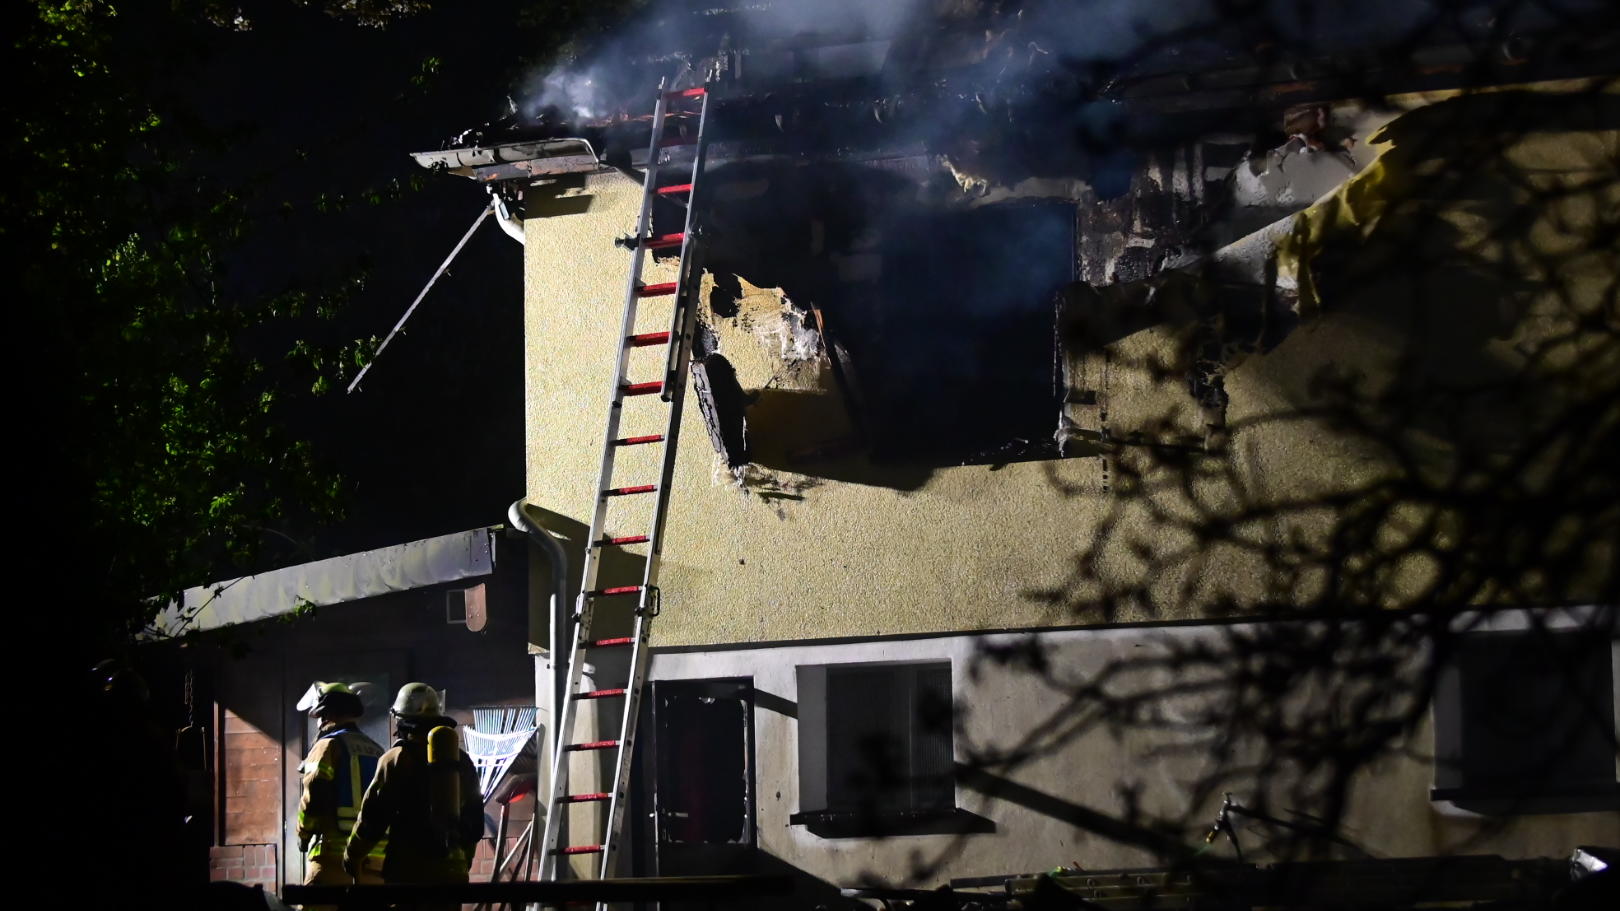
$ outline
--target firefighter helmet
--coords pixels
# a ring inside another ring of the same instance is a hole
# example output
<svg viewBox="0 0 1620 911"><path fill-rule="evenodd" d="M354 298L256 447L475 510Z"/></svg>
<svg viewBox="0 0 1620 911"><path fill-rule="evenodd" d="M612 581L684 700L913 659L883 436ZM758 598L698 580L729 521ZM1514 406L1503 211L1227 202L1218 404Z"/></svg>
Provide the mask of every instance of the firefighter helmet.
<svg viewBox="0 0 1620 911"><path fill-rule="evenodd" d="M390 710L393 715L404 718L437 718L443 715L442 701L438 692L425 683L415 682L407 684L400 689Z"/></svg>
<svg viewBox="0 0 1620 911"><path fill-rule="evenodd" d="M339 682L317 683L316 688L319 694L310 710L311 715L318 718L358 718L363 712L363 703L359 696L346 684Z"/></svg>
<svg viewBox="0 0 1620 911"><path fill-rule="evenodd" d="M99 691L99 697L113 703L144 707L149 701L149 693L145 680L125 662L115 659L107 659L96 664L91 671L92 683Z"/></svg>

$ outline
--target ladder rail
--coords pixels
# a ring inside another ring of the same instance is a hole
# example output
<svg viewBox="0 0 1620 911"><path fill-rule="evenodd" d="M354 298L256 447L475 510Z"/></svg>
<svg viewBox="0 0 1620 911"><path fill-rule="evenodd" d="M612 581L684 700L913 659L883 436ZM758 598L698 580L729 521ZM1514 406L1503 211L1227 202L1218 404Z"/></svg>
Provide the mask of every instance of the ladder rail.
<svg viewBox="0 0 1620 911"><path fill-rule="evenodd" d="M699 242L695 230L700 200L689 192L684 226L679 279L682 288L672 312L664 398L669 402L664 449L642 586L638 596L635 624L636 630L622 713L620 743L603 845L600 876L605 879L614 872L633 759L633 748L647 669L649 626L654 613L665 526L679 451L678 444L701 279ZM688 187L697 186L704 165L710 95L704 94L701 102L694 158Z"/></svg>
<svg viewBox="0 0 1620 911"><path fill-rule="evenodd" d="M687 203L683 227L678 280L686 300L677 300L672 316L670 334L672 340L678 340L669 350L666 367L664 400L679 407L679 396L673 393L678 378L684 376L684 364L690 353L692 320L688 317L697 310L698 293L701 289L701 268L697 218L699 210L696 188L706 163L706 131L708 124L709 96L706 92L702 97L694 158L686 187ZM678 421L672 421L671 428L678 427Z"/></svg>
<svg viewBox="0 0 1620 911"><path fill-rule="evenodd" d="M587 543L581 591L575 612L577 618L584 612L587 593L595 589L600 565L600 548L595 545L603 537L609 502L600 493L611 485L616 448L612 442L617 436L623 407L624 390L632 347L621 343L611 382L608 414L597 485L593 493L593 515ZM649 151L644 177L641 210L638 216L635 236L639 239L646 236L650 227L659 171L658 150L661 128L667 107L665 83L661 83L654 113L654 129L649 142ZM624 339L634 335L640 295L641 273L646 253L644 246L637 242L632 251L632 262L626 287L624 308L619 338Z"/></svg>
<svg viewBox="0 0 1620 911"><path fill-rule="evenodd" d="M638 613L635 620L635 637L629 671L628 693L624 699L623 716L613 785L603 838L599 878L608 879L614 871L619 851L619 834L626 808L636 732L635 715L639 711L640 695L644 688L648 662L648 638L651 617L646 613Z"/></svg>
<svg viewBox="0 0 1620 911"><path fill-rule="evenodd" d="M569 781L569 753L563 748L573 729L578 704L571 694L579 688L584 666L580 656L584 634L582 624L574 623L569 655L569 674L555 723L558 734L552 762L551 793L547 803L544 833L539 860L539 879L546 880L555 878L556 859L552 849L558 842L567 805L562 798L566 797Z"/></svg>
<svg viewBox="0 0 1620 911"><path fill-rule="evenodd" d="M587 602L599 573L602 549L598 543L603 536L609 500L600 493L611 484L624 394L623 387L628 369L632 346L620 344L611 379L608 413L593 507L591 526L585 545L585 557L580 594L576 603L567 679L556 721L556 747L552 762L552 786L539 861L541 880L557 878L559 855L555 853L562 833L570 775L568 744L577 723L578 705L572 694L579 689L584 667L581 644L589 639L591 625ZM644 178L641 209L637 217L636 237L645 236L650 228L658 178L658 148L662 130L655 127L649 139L649 151ZM626 286L620 332L621 339L634 335L645 251L639 243L634 248ZM667 107L666 85L661 82L655 106L654 124L662 124Z"/></svg>
<svg viewBox="0 0 1620 911"><path fill-rule="evenodd" d="M627 285L602 453L580 592L576 605L561 707L555 712L557 737L552 763L552 784L538 857L541 880L560 879L567 866L564 857L600 853L599 876L605 878L614 873L620 851L640 711L650 663L650 626L658 611L658 581L665 527L678 454L678 445L701 287L701 240L698 236L696 187L706 163L706 135L711 105L706 87L669 92L667 79L660 84ZM681 134L679 144L696 146L687 183L658 188L662 149L672 144L666 135L670 99L700 99L696 134ZM649 251L674 247L677 235L650 237L656 201L686 194L676 281L645 286L641 279ZM664 443L658 483L613 486L617 447L642 442ZM664 434L618 438L625 397L654 392L669 406ZM611 788L592 794L570 794L571 753L615 750ZM639 585L614 584L599 589L600 570L606 547L643 542L649 546ZM581 691L589 649L627 645L630 649L624 685ZM609 502L622 496L651 493L655 498L648 533L607 537ZM598 598L635 594L632 636L593 640ZM622 698L616 739L609 740L604 729L592 743L574 743L582 706L610 698ZM562 844L569 805L606 802L606 817L595 810L590 818L601 824L601 837L593 843ZM656 344L669 345L660 382L630 383L630 351ZM640 299L674 294L668 332L636 333Z"/></svg>
<svg viewBox="0 0 1620 911"><path fill-rule="evenodd" d="M665 444L649 541L649 558L645 567L639 610L645 611L657 585L669 502L678 455L678 445L693 337L701 288L701 248L697 232L698 198L689 191L681 251L681 290L671 316L671 343L666 363L664 400L670 404L665 433ZM708 121L709 97L706 92L702 97L694 158L687 186L697 186L706 159L705 135Z"/></svg>

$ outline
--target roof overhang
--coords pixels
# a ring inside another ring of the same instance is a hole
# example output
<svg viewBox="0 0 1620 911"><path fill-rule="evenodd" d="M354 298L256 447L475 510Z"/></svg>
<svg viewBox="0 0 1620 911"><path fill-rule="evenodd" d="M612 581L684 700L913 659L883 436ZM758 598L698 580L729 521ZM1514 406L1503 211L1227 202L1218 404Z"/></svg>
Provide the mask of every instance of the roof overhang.
<svg viewBox="0 0 1620 911"><path fill-rule="evenodd" d="M411 153L414 160L423 167L473 179L485 183L521 178L529 178L594 171L601 167L594 150L587 141L576 139L556 139L504 143L485 147L477 146L462 148Z"/></svg>
<svg viewBox="0 0 1620 911"><path fill-rule="evenodd" d="M288 614L301 609L327 606L489 575L494 572L496 526L475 529L299 565L187 589L178 605L172 605L155 619L150 635L157 638L245 623Z"/></svg>

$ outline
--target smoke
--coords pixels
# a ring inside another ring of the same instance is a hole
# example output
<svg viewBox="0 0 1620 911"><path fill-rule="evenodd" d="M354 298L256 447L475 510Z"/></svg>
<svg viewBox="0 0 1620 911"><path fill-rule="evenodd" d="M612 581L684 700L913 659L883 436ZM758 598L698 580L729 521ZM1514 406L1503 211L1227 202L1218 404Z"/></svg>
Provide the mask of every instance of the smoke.
<svg viewBox="0 0 1620 911"><path fill-rule="evenodd" d="M528 74L519 89L519 113L526 118L584 122L608 119L651 103L652 90L660 77L676 77L690 68L694 53L714 53L717 21L725 18L725 10L694 11L686 0L655 0L632 13L615 29L605 35L587 36L566 43L560 57L547 67Z"/></svg>
<svg viewBox="0 0 1620 911"><path fill-rule="evenodd" d="M804 39L813 43L831 40L829 50L835 51L839 35L849 44L899 35L912 26L925 7L940 5L937 0L742 0L726 4L713 0L652 0L609 34L566 54L548 68L531 73L522 84L520 111L532 119L553 110L563 117L583 121L601 120L628 113L646 113L639 108L650 103L651 89L662 76L677 80L691 73L693 81L703 82L703 74L693 72L703 59L726 49ZM852 69L854 54L823 53L820 64L796 75L828 76Z"/></svg>
<svg viewBox="0 0 1620 911"><path fill-rule="evenodd" d="M764 37L786 37L805 34L858 34L873 38L890 38L912 25L917 15L931 12L928 7L976 5L962 3L942 4L933 0L804 0L804 2L767 2L738 5L738 12L752 34Z"/></svg>
<svg viewBox="0 0 1620 911"><path fill-rule="evenodd" d="M701 82L706 74L696 71L722 51L737 51L745 86L755 93L809 79L848 77L875 80L880 92L897 93L939 81L939 73L950 72L953 88L978 97L1013 83L1083 81L1091 91L1123 72L1150 70L1184 72L1227 63L1265 61L1323 52L1374 51L1394 43L1436 37L1481 39L1589 12L1596 0L1531 3L1520 0L1055 0L741 0L651 0L603 36L574 42L563 58L527 77L519 92L523 116L587 122L644 113L659 77Z"/></svg>
<svg viewBox="0 0 1620 911"><path fill-rule="evenodd" d="M538 117L545 109L555 109L563 112L565 117L582 121L600 118L606 101L601 90L600 74L594 66L583 70L560 69L545 73L525 93L527 100L521 108L528 117Z"/></svg>

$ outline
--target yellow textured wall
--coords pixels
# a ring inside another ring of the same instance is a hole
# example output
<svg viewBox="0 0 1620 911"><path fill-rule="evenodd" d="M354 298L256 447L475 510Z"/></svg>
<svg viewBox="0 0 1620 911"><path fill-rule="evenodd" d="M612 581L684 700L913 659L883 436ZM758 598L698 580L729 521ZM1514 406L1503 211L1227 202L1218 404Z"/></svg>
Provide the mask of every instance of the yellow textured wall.
<svg viewBox="0 0 1620 911"><path fill-rule="evenodd" d="M1302 603L1321 592L1323 569L1280 573L1267 543L1326 534L1340 518L1331 507L1293 509L1252 523L1224 542L1209 545L1187 531L1201 514L1241 516L1248 503L1275 504L1388 476L1390 463L1363 440L1349 440L1323 421L1266 419L1307 403L1315 372L1328 360L1375 376L1390 366L1398 346L1363 306L1315 314L1267 354L1244 359L1227 373L1229 439L1207 471L1150 473L1146 482L1168 481L1167 490L1122 489L1116 458L1133 459L1130 446L1099 457L927 470L878 469L855 458L819 463L808 473L794 472L790 449L838 440L848 430L824 357L783 358L791 339L778 291L746 287L740 315L710 320L744 390L760 393L749 413L756 462L736 477L715 453L692 396L688 395L662 571L664 607L653 641L668 645L1026 627L1107 620L1185 619L1215 603ZM629 257L612 239L632 231L640 200L639 184L606 171L528 207L525 313L527 488L531 503L584 524L589 522ZM1118 427L1146 426L1163 416L1179 427L1200 425L1181 380L1153 382L1141 372L1116 376L1106 403ZM1599 161L1616 140L1606 132L1572 143L1567 133L1519 144L1530 165L1587 145ZM1392 590L1421 591L1434 569L1417 554L1391 560L1375 579ZM624 450L615 485L655 482L659 446ZM649 397L628 400L622 435L660 432L661 404ZM647 532L651 497L615 503L609 534ZM1472 350L1435 352L1434 358L1512 367L1516 356L1504 340ZM1174 333L1143 332L1118 348L1144 361L1169 353ZM1081 616L1062 606L1100 586L1129 594ZM667 328L669 297L644 301L638 332ZM1088 575L1076 573L1076 559L1106 524L1111 534ZM657 380L662 349L637 352L630 378ZM1385 517L1391 551L1401 547L1402 506ZM635 561L621 559L602 584L630 583ZM1613 274L1612 259L1581 280L1585 289L1601 287ZM1390 289L1368 284L1369 306L1388 306ZM672 279L668 263L648 267L648 282ZM1450 319L1468 320L1467 295L1460 295ZM1071 600L1057 603L1035 593L1062 589ZM1569 233L1569 222L1544 219L1548 231Z"/></svg>
<svg viewBox="0 0 1620 911"><path fill-rule="evenodd" d="M655 642L667 645L971 629L1011 628L1072 622L1074 618L1025 594L1063 582L1077 551L1114 497L1100 489L1103 465L1097 458L936 469L914 491L781 473L743 490L718 459L691 395L684 417L662 574L664 612L655 628ZM619 174L591 176L586 187L549 203L531 204L526 229L526 421L528 498L543 508L588 524L629 256L611 240L631 231L639 204L639 186ZM779 340L768 333L729 328L721 321L722 350L736 366L744 388L757 388L776 371ZM647 483L656 479L655 446L622 450L615 484ZM661 406L650 398L628 400L623 435L658 432ZM615 503L609 533L643 533L649 517L644 503ZM640 331L660 329L668 311L667 298L643 301ZM658 349L647 349L633 360L632 379L656 379ZM772 310L772 292L752 290L744 313ZM668 266L649 267L646 281L668 280Z"/></svg>

